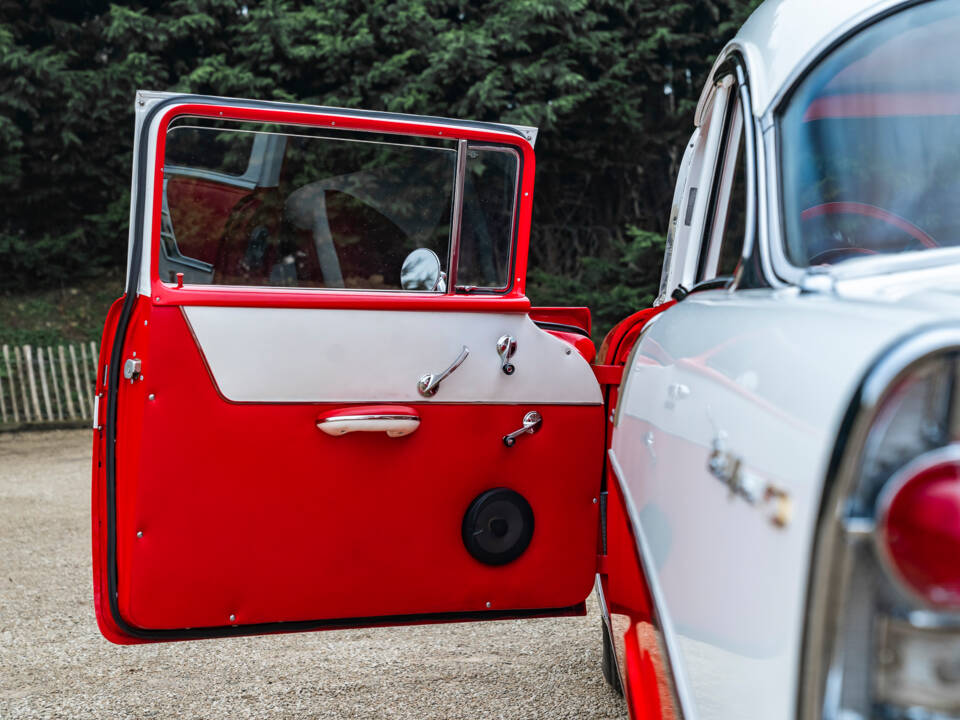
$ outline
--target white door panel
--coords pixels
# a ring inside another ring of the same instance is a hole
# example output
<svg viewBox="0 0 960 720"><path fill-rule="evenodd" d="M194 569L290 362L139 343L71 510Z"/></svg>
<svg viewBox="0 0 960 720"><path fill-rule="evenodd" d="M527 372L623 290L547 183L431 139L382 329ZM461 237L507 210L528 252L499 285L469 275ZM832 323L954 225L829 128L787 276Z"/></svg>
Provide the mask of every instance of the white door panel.
<svg viewBox="0 0 960 720"><path fill-rule="evenodd" d="M569 345L541 329L525 314L229 307L188 307L183 310L222 396L234 402L389 402L600 404L603 398L590 364ZM456 359L465 345L470 354L459 368L443 381L435 396L426 399L417 391L418 380L425 374L442 372ZM517 368L512 375L503 374L495 345L503 334L517 338L517 350L511 361Z"/></svg>

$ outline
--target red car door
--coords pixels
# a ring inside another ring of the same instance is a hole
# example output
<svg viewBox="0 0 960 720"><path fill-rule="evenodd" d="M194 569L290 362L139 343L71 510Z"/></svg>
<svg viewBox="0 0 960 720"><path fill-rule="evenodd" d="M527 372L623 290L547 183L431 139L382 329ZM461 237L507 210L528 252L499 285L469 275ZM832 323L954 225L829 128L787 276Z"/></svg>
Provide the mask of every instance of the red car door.
<svg viewBox="0 0 960 720"><path fill-rule="evenodd" d="M220 98L138 93L127 289L108 317L100 363L93 472L93 541L95 604L101 632L113 642L130 643L358 626L581 613L595 575L604 426L602 395L589 363L574 345L532 321L524 287L533 192L534 158L530 129L502 125ZM164 168L172 156L179 172L218 178L235 167L255 178L248 203L204 202L210 193L164 193ZM163 229L209 249L204 273L177 280L159 273ZM254 169L248 136L274 138L260 160L271 172Z"/></svg>

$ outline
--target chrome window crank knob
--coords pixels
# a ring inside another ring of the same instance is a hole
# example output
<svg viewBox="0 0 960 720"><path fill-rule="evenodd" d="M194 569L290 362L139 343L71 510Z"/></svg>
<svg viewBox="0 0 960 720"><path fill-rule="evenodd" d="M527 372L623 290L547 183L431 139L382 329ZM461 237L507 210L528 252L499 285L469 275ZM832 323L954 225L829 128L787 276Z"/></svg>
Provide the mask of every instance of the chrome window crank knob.
<svg viewBox="0 0 960 720"><path fill-rule="evenodd" d="M503 335L497 342L497 351L501 361L501 370L507 375L512 375L515 370L515 366L509 362L512 357L515 353L517 348L517 342L515 337L508 335Z"/></svg>
<svg viewBox="0 0 960 720"><path fill-rule="evenodd" d="M466 359L470 351L466 346L463 346L459 355L449 367L440 373L429 373L422 376L418 382L418 390L421 395L425 397L432 397L437 393L440 383L457 369Z"/></svg>
<svg viewBox="0 0 960 720"><path fill-rule="evenodd" d="M541 428L543 420L541 414L536 411L530 411L524 415L521 428L504 436L503 441L504 445L509 448L515 445L517 437L524 434L534 434Z"/></svg>

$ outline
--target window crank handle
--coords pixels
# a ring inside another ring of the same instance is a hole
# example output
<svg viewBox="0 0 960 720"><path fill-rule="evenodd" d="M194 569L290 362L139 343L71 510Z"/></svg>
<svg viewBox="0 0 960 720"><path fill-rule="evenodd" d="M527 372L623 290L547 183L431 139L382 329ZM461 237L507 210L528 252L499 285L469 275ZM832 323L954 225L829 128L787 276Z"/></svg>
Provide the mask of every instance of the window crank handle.
<svg viewBox="0 0 960 720"><path fill-rule="evenodd" d="M445 370L438 374L429 373L422 376L418 382L418 390L421 395L425 397L432 397L437 393L440 383L456 370L465 360L469 354L469 349L463 345L461 352L451 365Z"/></svg>
<svg viewBox="0 0 960 720"><path fill-rule="evenodd" d="M524 415L521 428L504 436L503 441L504 445L509 448L515 445L517 437L524 434L532 434L537 432L541 428L543 420L539 412L535 411L530 411Z"/></svg>
<svg viewBox="0 0 960 720"><path fill-rule="evenodd" d="M517 349L517 339L509 335L504 335L497 341L497 352L500 358L502 372L507 375L511 375L515 372L515 367L510 361Z"/></svg>

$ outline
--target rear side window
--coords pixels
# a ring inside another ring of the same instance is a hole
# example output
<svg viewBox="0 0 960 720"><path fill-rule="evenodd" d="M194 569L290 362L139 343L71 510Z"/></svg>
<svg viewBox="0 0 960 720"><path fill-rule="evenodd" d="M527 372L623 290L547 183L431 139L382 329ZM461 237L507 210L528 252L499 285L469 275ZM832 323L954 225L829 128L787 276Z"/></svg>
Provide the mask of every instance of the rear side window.
<svg viewBox="0 0 960 720"><path fill-rule="evenodd" d="M457 162L457 141L348 131L181 118L168 129L164 159L160 278L171 283L183 272L185 282L243 286L400 290L403 260L419 247L434 251L446 273L450 262ZM494 146L467 147L457 289L506 288L509 279L519 167L517 152Z"/></svg>

